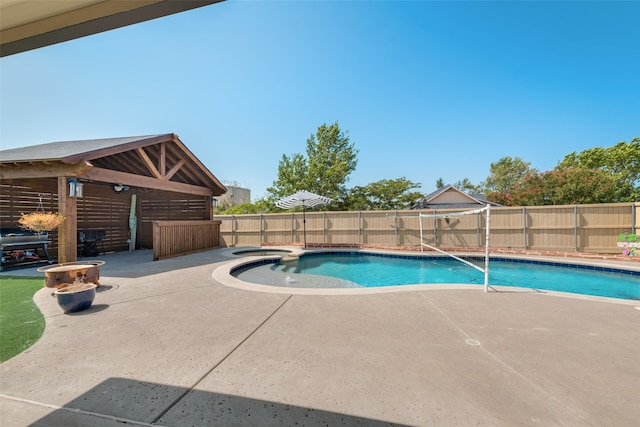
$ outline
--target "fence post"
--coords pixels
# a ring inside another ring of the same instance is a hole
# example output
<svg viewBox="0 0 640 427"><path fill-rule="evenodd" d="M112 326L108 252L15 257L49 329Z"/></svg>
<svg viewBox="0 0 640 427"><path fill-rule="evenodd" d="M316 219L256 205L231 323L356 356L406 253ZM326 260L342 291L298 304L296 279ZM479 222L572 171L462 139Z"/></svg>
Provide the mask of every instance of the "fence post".
<svg viewBox="0 0 640 427"><path fill-rule="evenodd" d="M259 240L259 244L261 247L263 240L263 214L261 211L260 216L260 221Z"/></svg>
<svg viewBox="0 0 640 427"><path fill-rule="evenodd" d="M294 214L292 211L291 216L291 242L294 242Z"/></svg>
<svg viewBox="0 0 640 427"><path fill-rule="evenodd" d="M323 245L326 244L326 212L323 211L322 213L323 219Z"/></svg>
<svg viewBox="0 0 640 427"><path fill-rule="evenodd" d="M395 239L395 246L399 246L399 242L398 219L398 215L397 211L398 210L394 211L394 219Z"/></svg>
<svg viewBox="0 0 640 427"><path fill-rule="evenodd" d="M231 236L231 247L235 246L235 215L232 215L231 220L232 218Z"/></svg>
<svg viewBox="0 0 640 427"><path fill-rule="evenodd" d="M358 211L358 243L361 244L363 243L361 234L362 226L362 220L361 216L362 212L360 211Z"/></svg>
<svg viewBox="0 0 640 427"><path fill-rule="evenodd" d="M477 245L479 248L483 245L481 244L480 229L480 223L481 219L479 214L477 214L475 215L476 219L476 229L477 241Z"/></svg>
<svg viewBox="0 0 640 427"><path fill-rule="evenodd" d="M434 216L433 221L434 227L433 225L434 237L434 246L438 247L437 240L437 218ZM437 215L437 211L435 208L433 211L434 215L436 215Z"/></svg>
<svg viewBox="0 0 640 427"><path fill-rule="evenodd" d="M523 249L527 251L527 222L526 211L526 207L523 206Z"/></svg>
<svg viewBox="0 0 640 427"><path fill-rule="evenodd" d="M574 205L574 252L578 252L578 222L577 209L577 205Z"/></svg>

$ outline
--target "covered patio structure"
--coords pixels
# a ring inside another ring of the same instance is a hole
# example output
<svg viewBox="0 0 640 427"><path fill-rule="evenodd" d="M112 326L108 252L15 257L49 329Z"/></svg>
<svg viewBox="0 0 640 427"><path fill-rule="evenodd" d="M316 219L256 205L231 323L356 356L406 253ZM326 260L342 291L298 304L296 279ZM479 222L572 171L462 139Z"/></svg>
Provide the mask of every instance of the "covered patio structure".
<svg viewBox="0 0 640 427"><path fill-rule="evenodd" d="M153 227L163 221L180 221L184 224L190 221L192 225L204 221L213 223L212 210L212 197L224 194L227 189L182 142L177 135L172 133L145 136L58 142L0 151L0 227L16 227L21 214L35 211L40 203L45 211L57 211L66 217L64 223L48 237L52 240L50 252L60 262L76 261L85 236L98 240L100 252L119 251L138 248L154 248ZM216 239L209 247L216 247L218 243Z"/></svg>

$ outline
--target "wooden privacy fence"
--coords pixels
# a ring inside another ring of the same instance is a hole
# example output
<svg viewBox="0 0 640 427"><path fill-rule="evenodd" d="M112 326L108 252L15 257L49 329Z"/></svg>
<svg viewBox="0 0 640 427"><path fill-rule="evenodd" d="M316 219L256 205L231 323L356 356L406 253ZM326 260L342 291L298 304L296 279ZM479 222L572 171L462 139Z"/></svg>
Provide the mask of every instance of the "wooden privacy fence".
<svg viewBox="0 0 640 427"><path fill-rule="evenodd" d="M520 207L491 207L490 244L492 248L609 253L618 253L617 240L620 233L640 233L640 203L618 203L610 204ZM422 222L422 242L433 246L451 248L479 248L484 246L486 220L485 213L447 218L419 218L417 214L441 214L465 211L465 209L444 209L438 210L319 212L306 211L306 238L308 244L332 245L349 244L416 247L421 245L420 226ZM303 212L272 214L216 215L215 219L220 221L220 245L225 247L271 244L299 243L303 242Z"/></svg>
<svg viewBox="0 0 640 427"><path fill-rule="evenodd" d="M219 235L221 221L200 220L196 221L153 221L153 261L166 258L184 255L210 249L219 247L220 240Z"/></svg>

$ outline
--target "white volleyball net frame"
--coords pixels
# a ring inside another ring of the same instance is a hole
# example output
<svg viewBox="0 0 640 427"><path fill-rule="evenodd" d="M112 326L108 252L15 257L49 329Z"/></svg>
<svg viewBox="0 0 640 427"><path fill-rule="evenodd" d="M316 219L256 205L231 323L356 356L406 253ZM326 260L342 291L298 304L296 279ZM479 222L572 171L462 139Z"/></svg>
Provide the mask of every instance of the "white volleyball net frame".
<svg viewBox="0 0 640 427"><path fill-rule="evenodd" d="M489 263L490 259L489 255L490 247L490 221L491 205L487 204L485 207L472 210L452 213L432 213L434 214L419 213L420 232L421 252L426 247L437 252L457 260L483 273L484 275L484 292L488 292L489 282ZM441 249L431 245L424 243L423 224L422 222L423 218L435 219L440 218L449 218L470 215L478 215L486 211L485 242L484 267L481 267L469 261Z"/></svg>

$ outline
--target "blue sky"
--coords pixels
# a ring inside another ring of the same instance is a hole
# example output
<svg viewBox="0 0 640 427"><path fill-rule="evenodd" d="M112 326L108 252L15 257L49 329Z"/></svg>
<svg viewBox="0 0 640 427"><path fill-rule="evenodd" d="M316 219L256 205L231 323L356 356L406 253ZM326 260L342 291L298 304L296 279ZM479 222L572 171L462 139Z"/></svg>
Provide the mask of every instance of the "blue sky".
<svg viewBox="0 0 640 427"><path fill-rule="evenodd" d="M490 164L505 156L520 157L539 170L550 170L568 153L595 147L606 147L640 136L640 33L637 28L640 2L501 2L228 1L187 12L0 59L0 144L5 149L47 142L168 133L176 133L187 146L220 180L236 181L252 190L252 198L262 197L277 177L278 164L283 154L305 153L307 139L321 124L338 122L359 151L357 169L351 176L347 187L403 177L422 184L422 192L432 192L439 177L449 184L467 177L476 185L488 177Z"/></svg>

